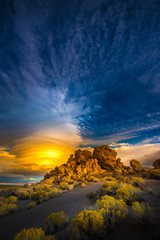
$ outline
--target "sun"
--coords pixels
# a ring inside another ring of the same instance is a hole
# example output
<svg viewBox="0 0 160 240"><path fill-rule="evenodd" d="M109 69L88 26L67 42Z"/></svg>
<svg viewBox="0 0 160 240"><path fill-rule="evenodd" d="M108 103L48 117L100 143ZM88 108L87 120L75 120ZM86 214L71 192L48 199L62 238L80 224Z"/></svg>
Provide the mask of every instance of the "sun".
<svg viewBox="0 0 160 240"><path fill-rule="evenodd" d="M52 150L54 151L43 151L38 153L38 156L44 158L60 158L61 154L60 151L56 150Z"/></svg>

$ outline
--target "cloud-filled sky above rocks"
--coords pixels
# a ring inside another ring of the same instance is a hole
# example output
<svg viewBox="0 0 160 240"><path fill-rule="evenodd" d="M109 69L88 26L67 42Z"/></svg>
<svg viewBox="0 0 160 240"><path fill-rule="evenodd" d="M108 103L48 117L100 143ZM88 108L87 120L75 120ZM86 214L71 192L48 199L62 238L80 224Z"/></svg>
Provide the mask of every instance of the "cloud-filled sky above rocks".
<svg viewBox="0 0 160 240"><path fill-rule="evenodd" d="M147 163L153 160L154 156L158 157L160 144L160 2L156 0L126 0L75 0L0 0L0 147L0 182L4 182L8 176L16 178L17 174L23 179L27 179L26 176L43 174L42 169L49 169L52 165L50 161L53 160L53 165L64 162L73 149L79 147L92 147L102 144L110 144L115 148L124 161L134 157L134 153L143 163L145 158ZM42 144L45 149L47 155L39 154L39 149ZM53 154L57 149L61 152L67 152L65 156ZM37 160L33 161L33 157L41 157L41 166ZM47 165L42 158L50 159ZM137 155L137 150L142 153Z"/></svg>

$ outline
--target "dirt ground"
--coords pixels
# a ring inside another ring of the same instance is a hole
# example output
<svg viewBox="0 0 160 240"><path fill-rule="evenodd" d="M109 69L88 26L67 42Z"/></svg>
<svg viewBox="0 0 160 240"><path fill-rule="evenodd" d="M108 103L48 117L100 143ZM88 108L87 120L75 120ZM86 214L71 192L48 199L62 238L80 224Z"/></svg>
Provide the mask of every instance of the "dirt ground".
<svg viewBox="0 0 160 240"><path fill-rule="evenodd" d="M52 199L46 202L31 209L26 209L25 200L21 207L21 211L0 218L0 240L12 240L17 233L24 228L37 227L42 227L44 230L44 220L50 213L54 212L64 211L70 220L74 217L81 211L85 208L90 209L90 201L86 198L86 194L92 191L96 191L103 185L102 181L97 183L92 183L88 184L86 188L77 187L71 192L64 193L62 196ZM156 180L146 180L146 186L143 193L143 197L149 204L155 208L157 217L156 224L149 226L141 226L140 224L136 224L127 219L123 222L117 225L114 230L109 233L106 237L107 240L141 240L139 239L148 240L160 240L160 181ZM71 228L71 223L62 230L56 233L57 240L66 240L68 233Z"/></svg>

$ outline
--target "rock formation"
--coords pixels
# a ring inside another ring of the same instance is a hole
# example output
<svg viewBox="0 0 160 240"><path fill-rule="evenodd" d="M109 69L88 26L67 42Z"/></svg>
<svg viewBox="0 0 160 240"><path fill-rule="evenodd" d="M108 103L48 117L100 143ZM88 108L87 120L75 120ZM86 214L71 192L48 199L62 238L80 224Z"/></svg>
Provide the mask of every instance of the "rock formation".
<svg viewBox="0 0 160 240"><path fill-rule="evenodd" d="M79 149L75 151L75 155L71 154L66 164L60 165L62 166L57 167L48 174L46 174L43 181L50 182L54 181L57 182L64 181L70 179L77 179L75 180L81 179L87 175L100 175L105 172L108 173L112 172L119 173L125 173L127 174L132 172L133 171L130 167L126 166L122 163L120 158L116 159L117 154L115 150L111 149L108 145L103 145L94 148L93 155L90 151L86 150L83 150ZM133 164L131 165L135 166L134 161L136 161L137 160L132 160ZM138 170L140 168L139 165L135 165L137 166Z"/></svg>
<svg viewBox="0 0 160 240"><path fill-rule="evenodd" d="M116 163L116 155L117 155L116 151L111 149L108 145L104 145L96 147L95 146L93 153L93 158L96 158L97 159L99 164L101 167L102 168L110 171L115 169L113 168L115 168L117 164Z"/></svg>
<svg viewBox="0 0 160 240"><path fill-rule="evenodd" d="M133 170L137 172L142 171L142 167L139 161L134 159L133 158L130 162L130 166L131 166Z"/></svg>
<svg viewBox="0 0 160 240"><path fill-rule="evenodd" d="M153 167L156 169L160 169L160 159L158 159L153 162Z"/></svg>

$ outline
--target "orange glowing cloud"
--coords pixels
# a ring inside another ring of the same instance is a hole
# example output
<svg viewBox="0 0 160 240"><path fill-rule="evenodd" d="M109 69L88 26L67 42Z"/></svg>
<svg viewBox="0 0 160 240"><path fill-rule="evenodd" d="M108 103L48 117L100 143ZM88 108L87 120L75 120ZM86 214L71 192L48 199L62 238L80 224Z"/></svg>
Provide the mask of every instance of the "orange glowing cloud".
<svg viewBox="0 0 160 240"><path fill-rule="evenodd" d="M34 175L44 174L52 169L56 166L58 166L66 162L70 155L75 150L72 146L65 142L57 139L50 138L30 137L25 138L21 139L15 141L13 148L8 153L5 148L0 148L0 170L1 174L3 173L7 173Z"/></svg>

